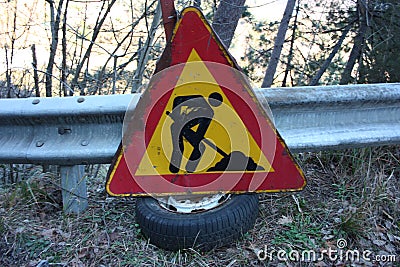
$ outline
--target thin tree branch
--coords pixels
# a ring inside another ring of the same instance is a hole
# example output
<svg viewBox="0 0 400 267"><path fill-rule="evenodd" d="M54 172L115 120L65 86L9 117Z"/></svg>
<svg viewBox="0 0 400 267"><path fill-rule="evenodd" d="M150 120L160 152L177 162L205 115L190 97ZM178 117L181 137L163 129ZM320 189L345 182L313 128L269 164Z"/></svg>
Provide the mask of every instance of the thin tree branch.
<svg viewBox="0 0 400 267"><path fill-rule="evenodd" d="M344 31L343 31L341 36L338 41L335 45L327 59L325 60L323 64L320 68L316 74L312 79L309 85L312 86L316 86L318 83L320 79L329 66L335 56L339 50L343 42L346 37L352 26L352 24L348 24Z"/></svg>

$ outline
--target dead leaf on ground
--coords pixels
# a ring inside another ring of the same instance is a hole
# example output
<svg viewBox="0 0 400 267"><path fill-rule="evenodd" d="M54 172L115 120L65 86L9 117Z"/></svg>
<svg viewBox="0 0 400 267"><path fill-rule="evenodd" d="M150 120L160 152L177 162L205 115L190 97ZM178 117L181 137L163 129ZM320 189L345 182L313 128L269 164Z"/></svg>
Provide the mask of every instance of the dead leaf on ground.
<svg viewBox="0 0 400 267"><path fill-rule="evenodd" d="M278 224L285 225L290 224L294 221L293 220L290 216L283 216L278 220Z"/></svg>
<svg viewBox="0 0 400 267"><path fill-rule="evenodd" d="M377 239L373 240L372 239L373 244L374 244L378 246L382 246L386 244L386 241L381 240Z"/></svg>

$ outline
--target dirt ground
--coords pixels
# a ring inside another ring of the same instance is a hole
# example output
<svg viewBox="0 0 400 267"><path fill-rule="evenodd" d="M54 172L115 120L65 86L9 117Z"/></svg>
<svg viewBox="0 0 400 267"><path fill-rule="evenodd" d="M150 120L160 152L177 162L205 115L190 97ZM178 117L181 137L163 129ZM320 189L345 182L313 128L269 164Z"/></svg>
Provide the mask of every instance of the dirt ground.
<svg viewBox="0 0 400 267"><path fill-rule="evenodd" d="M43 173L39 165L24 171L25 179L13 184L0 184L0 266L181 266L370 266L400 266L400 147L393 147L354 149L341 151L297 154L297 158L307 177L308 185L302 192L290 193L260 194L260 211L255 227L235 243L204 253L191 249L175 252L164 251L150 244L142 234L135 220L135 198L110 198L105 191L105 178L107 166L90 166L88 180L89 209L79 215L63 215L58 175L49 172Z"/></svg>

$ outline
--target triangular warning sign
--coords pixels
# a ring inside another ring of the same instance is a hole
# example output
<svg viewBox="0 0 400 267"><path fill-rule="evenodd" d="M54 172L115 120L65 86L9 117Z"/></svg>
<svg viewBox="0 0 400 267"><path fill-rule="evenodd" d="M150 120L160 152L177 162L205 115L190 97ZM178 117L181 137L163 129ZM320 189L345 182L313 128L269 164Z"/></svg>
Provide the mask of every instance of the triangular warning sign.
<svg viewBox="0 0 400 267"><path fill-rule="evenodd" d="M128 110L125 117L123 141L112 164L108 175L107 192L112 195L123 196L133 195L232 192L271 192L293 190L301 190L305 185L304 176L271 123L265 111L256 98L247 80L239 70L235 62L217 38L199 10L195 8L185 8L175 27L174 34L159 62L157 70L134 110Z"/></svg>

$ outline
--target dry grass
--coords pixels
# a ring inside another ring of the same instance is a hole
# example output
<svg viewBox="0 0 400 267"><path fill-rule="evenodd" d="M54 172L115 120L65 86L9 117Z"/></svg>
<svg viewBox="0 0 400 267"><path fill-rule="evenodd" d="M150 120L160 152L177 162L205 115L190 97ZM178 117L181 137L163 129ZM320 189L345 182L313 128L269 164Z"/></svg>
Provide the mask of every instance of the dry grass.
<svg viewBox="0 0 400 267"><path fill-rule="evenodd" d="M168 252L154 247L142 236L134 218L135 199L108 198L104 190L104 177L106 169L102 167L97 178L89 178L89 209L79 216L63 214L61 210L60 190L57 184L57 177L50 173L41 173L39 168L32 168L29 179L18 184L2 186L0 194L0 266L36 266L44 259L52 266L396 266L400 266L400 149L396 147L349 150L344 151L301 154L297 156L308 178L308 185L304 191L299 193L265 194L260 196L260 215L253 230L246 234L243 239L229 246L201 254L194 250ZM276 254L269 260L260 261L256 253L267 247L268 252L281 250L290 251L314 250L318 252L330 248L335 249L340 238L347 240L346 249L365 251L369 250L374 255L397 255L397 262L380 262L333 260L326 258L310 262L280 261Z"/></svg>

